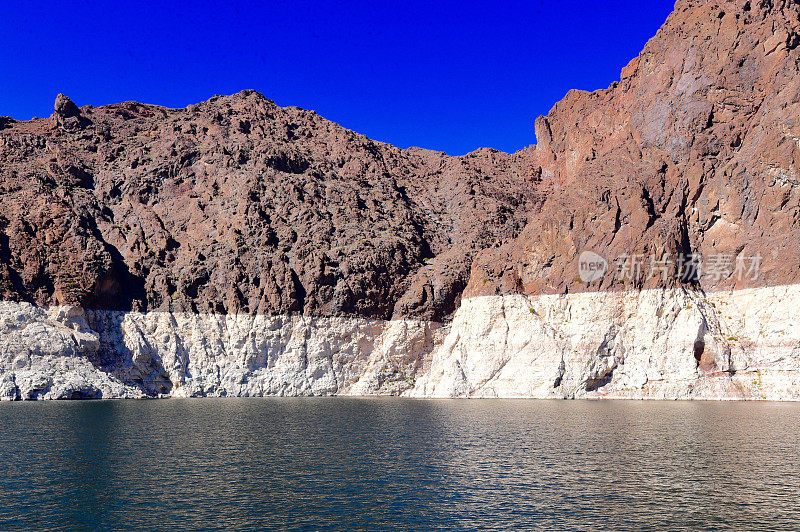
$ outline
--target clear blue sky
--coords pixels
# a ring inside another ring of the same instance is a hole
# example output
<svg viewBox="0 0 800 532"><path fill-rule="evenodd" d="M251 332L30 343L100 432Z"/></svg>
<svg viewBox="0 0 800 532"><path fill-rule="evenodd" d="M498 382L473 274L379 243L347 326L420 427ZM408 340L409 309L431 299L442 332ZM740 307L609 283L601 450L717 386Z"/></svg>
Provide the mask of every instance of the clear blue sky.
<svg viewBox="0 0 800 532"><path fill-rule="evenodd" d="M0 36L0 114L22 119L50 114L56 93L64 92L79 105L99 105L128 100L178 107L248 88L256 89L283 106L294 105L310 109L353 130L402 147L420 146L459 155L485 145L511 152L535 142L532 123L537 115L544 114L571 88L591 90L607 87L657 30L672 9L673 0L537 1L514 3L493 2L407 1L390 5L377 2L268 1L259 6L250 1L212 2L115 2L105 1L49 2L0 0L4 24Z"/></svg>

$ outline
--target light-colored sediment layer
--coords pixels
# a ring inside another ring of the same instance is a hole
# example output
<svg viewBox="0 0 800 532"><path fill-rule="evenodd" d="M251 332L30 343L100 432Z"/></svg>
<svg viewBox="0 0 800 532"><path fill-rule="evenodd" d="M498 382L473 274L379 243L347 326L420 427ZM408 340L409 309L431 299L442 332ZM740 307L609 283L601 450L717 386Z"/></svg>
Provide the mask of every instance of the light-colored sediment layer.
<svg viewBox="0 0 800 532"><path fill-rule="evenodd" d="M403 395L419 397L584 397L698 399L800 399L800 285L707 294L678 289L548 296L491 296L465 300L449 326L416 320L381 321L358 318L319 318L171 313L125 313L64 307L45 310L24 303L0 302L0 397L7 399L47 399L89 397L323 395Z"/></svg>
<svg viewBox="0 0 800 532"><path fill-rule="evenodd" d="M436 345L441 344L442 325L415 320L380 321L357 318L318 318L149 312L86 311L66 306L45 311L27 304L0 302L0 395L4 398L41 399L82 397L199 396L336 395L398 395L413 386L418 371Z"/></svg>
<svg viewBox="0 0 800 532"><path fill-rule="evenodd" d="M588 397L676 399L757 399L800 400L800 285L707 294L678 289L609 293L594 293L527 298L523 296L485 297L464 301L443 344L435 352L428 372L420 377L408 395L423 397Z"/></svg>

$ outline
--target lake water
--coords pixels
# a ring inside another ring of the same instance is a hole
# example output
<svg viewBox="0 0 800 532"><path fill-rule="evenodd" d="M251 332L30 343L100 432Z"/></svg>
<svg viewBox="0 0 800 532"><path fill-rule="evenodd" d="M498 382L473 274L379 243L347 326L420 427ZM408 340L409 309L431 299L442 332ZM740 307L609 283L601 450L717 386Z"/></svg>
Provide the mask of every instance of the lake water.
<svg viewBox="0 0 800 532"><path fill-rule="evenodd" d="M341 398L276 398L24 403L0 403L0 465L0 530L73 529L122 530L225 529L395 530L650 529L800 529L800 404L589 401L345 399Z"/></svg>

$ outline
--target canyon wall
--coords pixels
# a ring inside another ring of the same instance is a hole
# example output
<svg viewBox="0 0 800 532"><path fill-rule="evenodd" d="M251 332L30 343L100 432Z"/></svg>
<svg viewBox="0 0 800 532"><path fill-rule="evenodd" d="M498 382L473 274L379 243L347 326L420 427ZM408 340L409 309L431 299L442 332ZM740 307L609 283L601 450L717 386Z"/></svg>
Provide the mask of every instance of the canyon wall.
<svg viewBox="0 0 800 532"><path fill-rule="evenodd" d="M328 317L225 315L153 312L83 311L74 307L55 308L47 312L28 304L2 303L0 339L0 395L4 399L196 396L340 395L402 395L416 397L480 397L800 400L800 285L705 294L682 288L527 297L521 295L476 297L464 301L449 325L410 319L386 320Z"/></svg>
<svg viewBox="0 0 800 532"><path fill-rule="evenodd" d="M434 353L428 371L419 378L409 394L422 397L500 397L678 399L759 399L792 400L800 398L800 286L793 286L704 294L681 288L622 292L585 293L565 296L492 296L472 298L463 302L442 345Z"/></svg>

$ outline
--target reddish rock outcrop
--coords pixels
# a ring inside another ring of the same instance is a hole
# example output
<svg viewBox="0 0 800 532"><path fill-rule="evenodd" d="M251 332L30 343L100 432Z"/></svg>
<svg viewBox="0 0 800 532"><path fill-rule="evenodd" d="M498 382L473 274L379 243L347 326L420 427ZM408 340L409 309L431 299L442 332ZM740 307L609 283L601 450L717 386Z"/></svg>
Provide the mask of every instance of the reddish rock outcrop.
<svg viewBox="0 0 800 532"><path fill-rule="evenodd" d="M60 94L51 118L7 123L0 135L0 194L0 298L28 301L43 305L74 304L92 308L240 313L334 315L354 314L372 317L413 316L442 320L455 309L467 281L471 261L478 250L506 241L520 232L538 195L524 158L486 149L458 158L420 149L401 150L343 129L308 110L279 107L256 92L246 91L177 110L129 102L97 108L77 106Z"/></svg>
<svg viewBox="0 0 800 532"><path fill-rule="evenodd" d="M800 3L788 1L741 1L680 1L665 24L608 89L594 92L571 91L547 115L536 120L537 146L517 155L528 158L541 175L547 199L518 238L478 255L467 295L521 292L532 294L647 287L683 282L710 289L797 283L800 278L800 107ZM607 275L589 286L577 276L578 257L582 250L592 250L609 259L640 256L644 263L638 275L622 259L623 275ZM680 256L692 254L718 261L713 275L676 275ZM650 271L649 258L669 258L670 271L666 280ZM732 274L730 260L748 268L759 262L758 276Z"/></svg>

